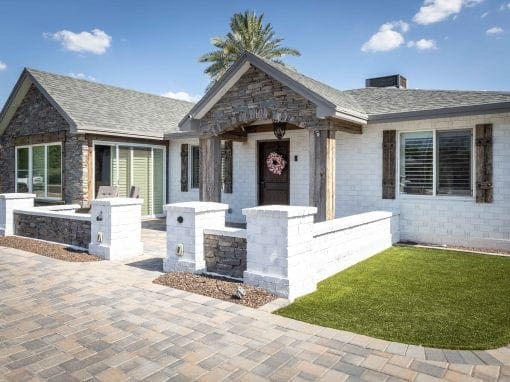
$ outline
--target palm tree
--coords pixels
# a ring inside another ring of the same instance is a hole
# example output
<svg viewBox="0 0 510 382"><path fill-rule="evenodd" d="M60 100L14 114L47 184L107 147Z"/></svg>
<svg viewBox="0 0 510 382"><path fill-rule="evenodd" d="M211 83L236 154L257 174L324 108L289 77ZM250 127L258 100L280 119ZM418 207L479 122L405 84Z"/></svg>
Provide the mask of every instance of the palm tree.
<svg viewBox="0 0 510 382"><path fill-rule="evenodd" d="M275 38L275 34L270 23L263 24L263 15L257 16L254 12L246 11L243 13L235 13L231 18L230 25L231 31L224 37L213 37L210 42L218 49L205 54L199 58L199 62L207 62L212 64L203 71L211 77L212 81L209 85L209 89L246 50L250 52L279 64L289 66L280 60L284 55L301 56L300 52L295 49L281 46L282 38Z"/></svg>

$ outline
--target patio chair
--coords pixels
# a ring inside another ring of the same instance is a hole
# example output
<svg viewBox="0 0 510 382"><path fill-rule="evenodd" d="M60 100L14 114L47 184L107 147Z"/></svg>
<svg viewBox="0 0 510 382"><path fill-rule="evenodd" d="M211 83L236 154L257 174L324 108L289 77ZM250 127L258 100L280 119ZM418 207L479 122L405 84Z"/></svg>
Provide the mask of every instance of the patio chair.
<svg viewBox="0 0 510 382"><path fill-rule="evenodd" d="M130 192L129 194L129 198L134 198L138 199L140 196L140 188L136 186L131 186Z"/></svg>
<svg viewBox="0 0 510 382"><path fill-rule="evenodd" d="M116 186L100 186L96 197L97 199L110 198L114 198L118 197L118 187Z"/></svg>

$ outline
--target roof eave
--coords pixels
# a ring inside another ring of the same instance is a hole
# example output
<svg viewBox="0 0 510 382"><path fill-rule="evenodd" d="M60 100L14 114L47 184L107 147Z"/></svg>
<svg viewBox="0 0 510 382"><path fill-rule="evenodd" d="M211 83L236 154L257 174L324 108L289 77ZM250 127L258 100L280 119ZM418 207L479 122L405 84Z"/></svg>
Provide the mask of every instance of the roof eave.
<svg viewBox="0 0 510 382"><path fill-rule="evenodd" d="M130 132L121 132L118 130L86 125L79 125L74 133L79 134L88 134L103 135L123 137L127 137L141 139L159 140L163 141L165 139L163 133L159 134L149 134L141 132L132 131Z"/></svg>
<svg viewBox="0 0 510 382"><path fill-rule="evenodd" d="M442 118L460 116L466 116L482 114L492 114L506 112L510 112L510 102L501 102L499 103L495 103L475 105L444 108L438 109L422 110L397 113L390 113L370 115L368 117L368 123L386 123L410 120L415 120L437 118Z"/></svg>

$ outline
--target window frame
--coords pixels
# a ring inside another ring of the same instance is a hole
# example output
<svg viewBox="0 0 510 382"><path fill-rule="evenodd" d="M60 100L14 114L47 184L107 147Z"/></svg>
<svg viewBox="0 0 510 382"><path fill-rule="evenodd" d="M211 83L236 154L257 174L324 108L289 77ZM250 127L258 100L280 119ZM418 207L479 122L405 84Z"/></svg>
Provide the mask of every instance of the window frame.
<svg viewBox="0 0 510 382"><path fill-rule="evenodd" d="M475 190L476 160L475 149L474 128L465 127L467 128L458 127L460 128L448 129L441 128L427 129L398 130L396 146L397 153L396 168L396 173L399 179L396 183L397 193L398 198L407 199L426 199L449 200L472 201L475 197ZM471 195L449 195L437 194L438 157L437 146L437 132L443 132L446 131L469 131L471 134L471 167L470 171L471 175ZM433 144L433 186L431 195L409 194L400 191L400 180L401 158L400 151L402 134L409 133L416 133L418 132L432 132Z"/></svg>
<svg viewBox="0 0 510 382"><path fill-rule="evenodd" d="M63 201L63 163L62 142L41 143L39 144L15 146L15 192L18 193L18 150L26 148L28 149L28 172L27 183L28 193L33 193L33 147L44 147L44 177L45 181L44 188L44 196L40 196L36 197L36 200L59 201ZM48 146L60 146L60 162L61 184L61 197L48 197Z"/></svg>

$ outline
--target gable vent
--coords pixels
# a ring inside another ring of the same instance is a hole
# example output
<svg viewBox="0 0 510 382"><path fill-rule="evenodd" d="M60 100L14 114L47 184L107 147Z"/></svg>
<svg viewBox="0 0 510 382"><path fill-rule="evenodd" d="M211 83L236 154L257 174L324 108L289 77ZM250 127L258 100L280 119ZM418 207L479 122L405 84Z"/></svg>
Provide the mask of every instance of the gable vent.
<svg viewBox="0 0 510 382"><path fill-rule="evenodd" d="M366 79L366 87L375 87L382 88L391 87L407 89L407 79L399 74L395 75L387 76L374 78Z"/></svg>

